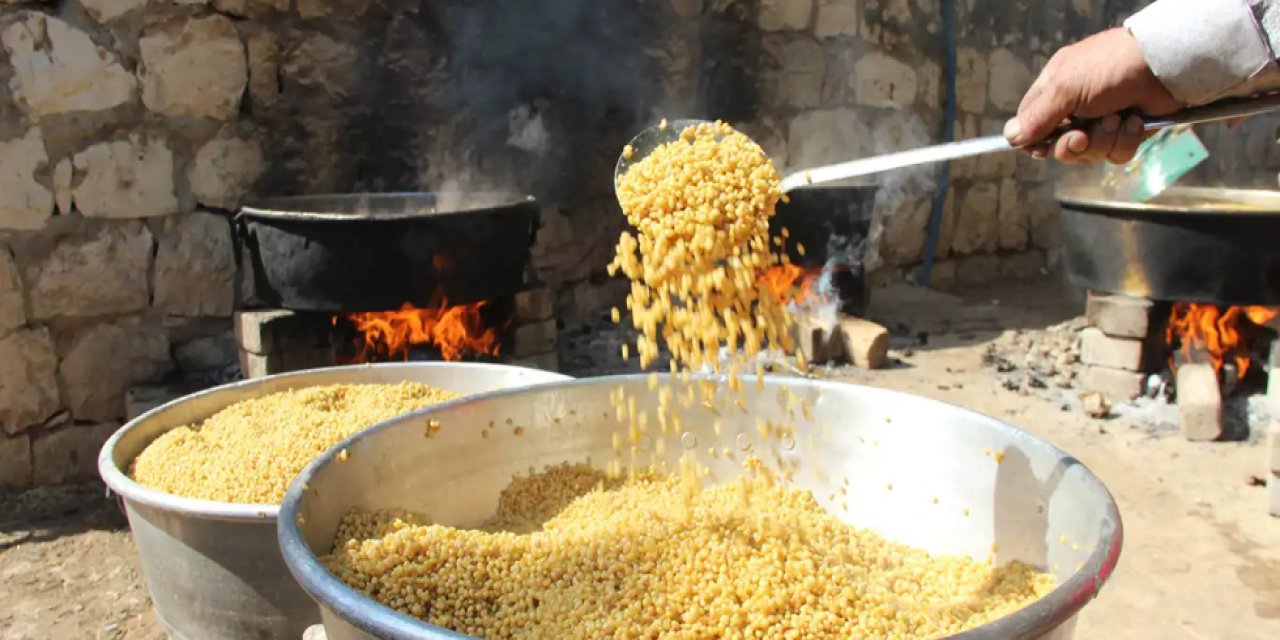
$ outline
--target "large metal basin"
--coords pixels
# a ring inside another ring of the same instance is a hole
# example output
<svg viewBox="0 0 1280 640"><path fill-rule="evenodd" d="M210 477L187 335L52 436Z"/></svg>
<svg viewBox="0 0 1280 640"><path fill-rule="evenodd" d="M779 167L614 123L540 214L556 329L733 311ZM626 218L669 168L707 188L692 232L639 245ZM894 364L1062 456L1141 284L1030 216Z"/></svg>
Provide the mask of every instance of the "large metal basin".
<svg viewBox="0 0 1280 640"><path fill-rule="evenodd" d="M744 414L722 399L723 433L715 437L711 410L697 404L681 411L683 423L697 439L691 452L712 470L712 480L729 480L741 471L737 463L706 456L708 446L740 448L748 440L761 460L803 461L795 480L846 522L939 554L961 554L985 560L997 544L999 563L1020 560L1053 572L1061 585L1049 595L1013 615L955 637L970 640L1062 640L1071 637L1078 611L1094 598L1117 564L1122 540L1122 524L1113 499L1099 480L1077 460L1045 441L1000 421L943 403L886 390L838 383L773 379L763 392L749 394ZM657 405L657 392L650 391L644 376L571 381L440 405L375 426L324 454L294 480L282 506L279 530L284 559L302 586L320 603L327 640L453 638L464 637L396 612L345 586L319 563L316 556L330 551L338 522L351 508L405 508L430 514L437 523L464 527L477 525L495 511L499 494L513 475L548 464L610 460L613 430L602 417L612 410L609 393L621 385L652 411ZM815 403L811 419L798 425L796 442L762 441L756 434L756 417L780 421L787 417L777 398L782 384ZM529 427L521 438L500 429L484 440L477 433L491 422L509 419ZM825 500L847 476L849 512ZM666 448L669 466L675 464L689 438L675 438ZM427 420L438 419L444 428L432 439L421 437ZM350 453L345 463L334 463L340 449ZM829 437L821 437L823 423L829 426Z"/></svg>
<svg viewBox="0 0 1280 640"><path fill-rule="evenodd" d="M132 481L127 475L130 464L156 437L174 428L197 422L236 402L291 389L325 384L418 382L461 393L473 394L568 379L561 375L523 368L500 365L432 362L348 366L292 373L226 385L182 398L145 414L121 428L104 446L99 457L99 472L110 489L122 497L154 607L170 638L184 640L299 639L307 627L319 622L319 610L290 576L278 549L276 525L278 505L245 505L184 498L149 489Z"/></svg>

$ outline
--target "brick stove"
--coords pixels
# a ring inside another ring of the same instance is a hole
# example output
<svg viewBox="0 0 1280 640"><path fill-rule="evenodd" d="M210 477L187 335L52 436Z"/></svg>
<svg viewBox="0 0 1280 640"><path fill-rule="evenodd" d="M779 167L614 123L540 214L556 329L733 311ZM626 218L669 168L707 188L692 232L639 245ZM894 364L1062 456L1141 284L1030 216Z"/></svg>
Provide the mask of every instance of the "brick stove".
<svg viewBox="0 0 1280 640"><path fill-rule="evenodd" d="M1268 392L1276 406L1280 406L1280 340L1276 340L1280 317L1268 307L1254 307L1256 317L1265 321L1260 324L1250 320L1244 307L1220 307L1212 305L1181 305L1116 294L1089 293L1086 314L1088 327L1082 331L1080 384L1085 390L1103 393L1113 400L1127 400L1144 395L1171 394L1179 405L1182 431L1190 441L1210 441L1232 436L1224 431L1222 399L1235 393ZM1199 313L1201 318L1219 318L1215 328L1238 334L1239 346L1228 351L1222 345L1212 347L1180 331L1178 327L1189 322L1188 313ZM1215 366L1210 351L1218 350L1221 364ZM1173 318L1182 320L1171 328ZM1240 362L1246 363L1242 372Z"/></svg>
<svg viewBox="0 0 1280 640"><path fill-rule="evenodd" d="M274 309L237 311L234 320L241 367L244 377L252 379L286 372L358 362L352 352L357 350L350 327L343 327L342 315ZM509 325L499 332L497 355L467 354L462 359L498 362L558 372L557 331L552 292L546 288L533 288L516 294L509 305L494 304L513 308ZM440 360L439 349L425 343L412 346L402 360Z"/></svg>
<svg viewBox="0 0 1280 640"><path fill-rule="evenodd" d="M1185 437L1195 443L1246 436L1226 432L1225 401L1234 393L1266 393L1272 424L1264 426L1266 442L1267 511L1280 518L1280 316L1273 316L1261 325L1236 312L1235 326L1245 342L1238 353L1249 360L1247 374L1242 376L1235 361L1227 361L1218 368L1206 357L1208 353L1170 342L1170 323L1175 314L1175 304L1116 294L1089 293L1087 312L1088 327L1080 338L1080 361L1084 366L1079 383L1085 389L1121 400L1171 393L1178 406L1179 423ZM1261 319L1274 311L1271 307L1254 307ZM1186 306L1178 309L1178 314L1185 314Z"/></svg>
<svg viewBox="0 0 1280 640"><path fill-rule="evenodd" d="M531 199L491 194L365 194L276 199L242 210L238 231L244 291L234 318L241 368L246 379L334 365L395 360L458 360L500 362L558 371L557 328L553 290L534 284L529 252L536 234L540 209Z"/></svg>
<svg viewBox="0 0 1280 640"><path fill-rule="evenodd" d="M1248 434L1228 434L1223 402L1234 393L1266 393L1272 422L1264 427L1269 514L1280 517L1280 317L1272 307L1253 307L1255 317L1261 324L1249 319L1244 307L1235 307L1234 321L1221 323L1238 332L1242 343L1235 353L1247 361L1245 375L1241 375L1240 365L1226 353L1227 361L1216 367L1205 350L1174 343L1169 339L1188 341L1188 336L1178 337L1178 328L1195 309L1208 307L1225 318L1232 308L1203 305L1180 305L1121 295L1089 293L1087 308L1088 327L1081 334L1081 386L1088 391L1100 392L1115 400L1127 400L1143 395L1156 396L1171 391L1178 408L1180 428L1187 440L1200 442L1241 437ZM1170 328L1176 317L1184 321Z"/></svg>
<svg viewBox="0 0 1280 640"><path fill-rule="evenodd" d="M1113 201L1094 191L1074 190L1059 194L1064 264L1070 282L1088 291L1110 293L1090 295L1087 316L1090 325L1081 337L1082 385L1122 400L1171 388L1176 399L1182 432L1191 441L1239 438L1244 434L1225 433L1224 399L1243 394L1268 393L1271 424L1248 426L1266 429L1269 511L1280 517L1280 416L1280 288L1280 194L1275 191L1176 186L1145 203Z"/></svg>

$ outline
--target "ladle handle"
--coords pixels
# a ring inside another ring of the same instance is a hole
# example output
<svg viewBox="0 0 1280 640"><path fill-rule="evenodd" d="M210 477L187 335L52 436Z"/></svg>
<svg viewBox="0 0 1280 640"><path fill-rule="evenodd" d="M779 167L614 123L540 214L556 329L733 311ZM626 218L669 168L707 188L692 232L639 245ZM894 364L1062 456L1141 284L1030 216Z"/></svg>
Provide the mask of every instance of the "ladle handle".
<svg viewBox="0 0 1280 640"><path fill-rule="evenodd" d="M1124 118L1136 114L1144 120L1144 131L1150 132L1176 126L1208 123L1249 117L1280 109L1280 93L1269 93L1240 98L1225 99L1201 106L1189 108L1168 115L1158 116L1146 116L1136 111L1127 111L1120 114ZM1073 119L1071 123L1063 126L1044 140L1031 146L1043 146L1051 144L1063 135L1075 130L1088 131L1097 120Z"/></svg>
<svg viewBox="0 0 1280 640"><path fill-rule="evenodd" d="M800 171L787 176L782 180L781 189L784 193L803 187L870 175L892 170L1007 151L1013 148L1001 134L888 154ZM1247 117L1280 109L1280 93L1268 93L1242 98L1226 99L1202 106L1186 109L1167 116L1144 117L1144 130L1153 131L1173 126L1198 124ZM1042 146L1050 144L1063 134L1075 130L1088 130L1094 121L1076 120L1058 130L1046 139L1031 146Z"/></svg>

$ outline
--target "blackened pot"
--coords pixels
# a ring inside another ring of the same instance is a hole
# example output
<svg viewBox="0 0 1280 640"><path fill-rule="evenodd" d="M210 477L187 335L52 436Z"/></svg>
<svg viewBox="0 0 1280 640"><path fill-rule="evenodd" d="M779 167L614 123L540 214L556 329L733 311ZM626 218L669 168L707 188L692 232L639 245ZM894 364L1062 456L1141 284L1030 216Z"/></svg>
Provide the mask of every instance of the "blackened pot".
<svg viewBox="0 0 1280 640"><path fill-rule="evenodd" d="M1280 192L1210 188L1173 188L1147 203L1115 202L1076 193L1057 195L1062 206L1061 233L1066 273L1073 284L1091 290L1160 300L1229 305L1280 305Z"/></svg>
<svg viewBox="0 0 1280 640"><path fill-rule="evenodd" d="M392 310L408 303L421 307L463 304L513 295L522 288L541 209L533 198L500 193L392 193L285 197L259 201L242 208L236 223L242 265L250 272L253 302L266 306L301 311L335 312Z"/></svg>

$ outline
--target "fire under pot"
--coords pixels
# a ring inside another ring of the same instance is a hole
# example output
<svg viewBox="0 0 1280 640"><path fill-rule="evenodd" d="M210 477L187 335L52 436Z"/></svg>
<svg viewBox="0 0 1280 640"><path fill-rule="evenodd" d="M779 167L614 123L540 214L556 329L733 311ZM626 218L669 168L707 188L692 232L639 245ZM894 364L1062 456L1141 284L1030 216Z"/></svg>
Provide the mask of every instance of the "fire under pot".
<svg viewBox="0 0 1280 640"><path fill-rule="evenodd" d="M558 368L553 297L549 290L531 284L530 256L540 219L539 205L533 198L496 193L394 193L290 197L264 200L243 208L237 218L237 245L243 273L241 302L235 320L242 370L247 378L340 364L416 360L507 362L553 370Z"/></svg>
<svg viewBox="0 0 1280 640"><path fill-rule="evenodd" d="M1089 291L1086 328L1081 341L1082 386L1120 400L1164 394L1177 400L1181 430L1191 440L1238 439L1263 426L1224 420L1224 398L1265 392L1280 405L1280 255L1280 194L1264 191L1174 187L1146 204L1108 201L1077 192L1060 194L1065 269L1070 282Z"/></svg>

